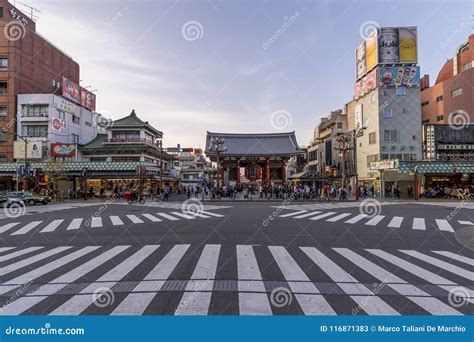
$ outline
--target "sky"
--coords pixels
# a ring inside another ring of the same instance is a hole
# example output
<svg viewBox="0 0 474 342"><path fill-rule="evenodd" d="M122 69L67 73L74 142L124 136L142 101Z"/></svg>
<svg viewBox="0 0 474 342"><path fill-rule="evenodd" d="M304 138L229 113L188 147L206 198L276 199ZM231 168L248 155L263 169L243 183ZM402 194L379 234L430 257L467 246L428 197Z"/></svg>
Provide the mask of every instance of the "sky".
<svg viewBox="0 0 474 342"><path fill-rule="evenodd" d="M355 49L374 26L418 26L418 58L422 74L429 74L433 84L441 67L473 30L474 2L457 0L435 1L394 0L358 1L275 0L269 1L245 0L180 0L176 1L138 0L21 0L41 11L37 16L37 31L73 58L80 65L82 85L97 90L97 111L112 119L117 119L127 115L134 109L139 117L164 132L164 146L204 147L206 131L256 133L295 131L299 145L307 145L311 139L313 129L319 118L336 109L341 108L352 99L355 76Z"/></svg>

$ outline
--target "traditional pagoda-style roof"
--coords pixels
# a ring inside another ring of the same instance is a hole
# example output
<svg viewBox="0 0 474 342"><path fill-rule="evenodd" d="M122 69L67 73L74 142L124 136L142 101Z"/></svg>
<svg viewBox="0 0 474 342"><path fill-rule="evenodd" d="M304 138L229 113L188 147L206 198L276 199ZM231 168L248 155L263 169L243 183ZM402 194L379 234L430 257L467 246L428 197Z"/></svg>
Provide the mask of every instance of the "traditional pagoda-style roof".
<svg viewBox="0 0 474 342"><path fill-rule="evenodd" d="M103 142L106 137L107 139L107 134L97 134L97 136L95 137L90 141L83 145L80 149L83 150L94 149L98 149L103 148Z"/></svg>
<svg viewBox="0 0 474 342"><path fill-rule="evenodd" d="M246 134L236 133L223 133L207 132L206 141L206 146L205 153L209 156L217 155L215 151L211 149L211 139L216 138L221 138L225 141L223 147L225 151L220 152L220 156L264 156L268 157L275 156L293 156L303 153L299 147L296 138L294 130L293 132L277 133L259 133Z"/></svg>
<svg viewBox="0 0 474 342"><path fill-rule="evenodd" d="M162 137L163 133L160 131L151 126L148 122L149 121L144 121L139 118L135 112L134 108L131 113L127 116L117 120L113 121L113 124L111 125L111 129L118 128L145 128L154 133L160 138Z"/></svg>

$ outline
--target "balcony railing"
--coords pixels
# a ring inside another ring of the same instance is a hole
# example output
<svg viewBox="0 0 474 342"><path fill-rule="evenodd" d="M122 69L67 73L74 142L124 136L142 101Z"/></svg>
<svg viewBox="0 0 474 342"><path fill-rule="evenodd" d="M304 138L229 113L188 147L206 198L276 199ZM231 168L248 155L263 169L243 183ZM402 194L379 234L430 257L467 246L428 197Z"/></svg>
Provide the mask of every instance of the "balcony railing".
<svg viewBox="0 0 474 342"><path fill-rule="evenodd" d="M105 143L119 143L117 144L124 143L143 143L155 146L158 146L158 144L154 142L144 138L106 138L102 141Z"/></svg>

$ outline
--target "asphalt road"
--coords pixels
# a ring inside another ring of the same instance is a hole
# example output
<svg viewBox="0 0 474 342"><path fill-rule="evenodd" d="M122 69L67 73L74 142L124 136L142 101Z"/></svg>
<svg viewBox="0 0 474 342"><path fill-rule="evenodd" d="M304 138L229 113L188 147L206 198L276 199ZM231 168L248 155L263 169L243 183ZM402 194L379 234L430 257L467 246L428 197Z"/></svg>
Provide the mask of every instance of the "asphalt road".
<svg viewBox="0 0 474 342"><path fill-rule="evenodd" d="M419 315L470 314L474 307L473 260L474 210L448 205L428 205L399 202L332 203L222 202L197 202L183 204L179 202L137 204L113 203L76 203L29 207L24 215L14 218L0 214L0 314L8 315L151 314L213 315L287 315Z"/></svg>

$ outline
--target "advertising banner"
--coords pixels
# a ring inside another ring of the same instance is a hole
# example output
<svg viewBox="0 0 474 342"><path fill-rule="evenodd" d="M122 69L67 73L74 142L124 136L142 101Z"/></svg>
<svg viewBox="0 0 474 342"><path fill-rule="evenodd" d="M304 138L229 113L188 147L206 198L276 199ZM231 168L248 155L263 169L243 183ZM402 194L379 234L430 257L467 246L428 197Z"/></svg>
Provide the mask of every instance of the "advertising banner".
<svg viewBox="0 0 474 342"><path fill-rule="evenodd" d="M66 132L66 123L65 121L55 117L53 118L52 119L52 127L53 131L60 132Z"/></svg>
<svg viewBox="0 0 474 342"><path fill-rule="evenodd" d="M404 66L400 67L379 67L378 77L379 81L378 83L380 87L388 88L389 87L418 87L420 83L420 71L419 67L415 66Z"/></svg>
<svg viewBox="0 0 474 342"><path fill-rule="evenodd" d="M355 107L355 127L357 128L361 128L363 125L363 113L362 102Z"/></svg>
<svg viewBox="0 0 474 342"><path fill-rule="evenodd" d="M42 157L42 141L29 141L26 145L26 158L29 159L41 159ZM25 157L25 142L21 141L14 141L14 159L24 159Z"/></svg>
<svg viewBox="0 0 474 342"><path fill-rule="evenodd" d="M93 93L81 87L80 89L81 93L81 99L80 104L85 107L92 111L95 111L96 109L96 95Z"/></svg>
<svg viewBox="0 0 474 342"><path fill-rule="evenodd" d="M52 144L51 145L51 155L52 157L57 156L75 156L76 154L76 145L74 144L70 144L66 143L62 144L58 143L54 143Z"/></svg>
<svg viewBox="0 0 474 342"><path fill-rule="evenodd" d="M357 80L364 76L365 75L367 71L366 64L366 50L365 41L357 47L356 52L356 78Z"/></svg>
<svg viewBox="0 0 474 342"><path fill-rule="evenodd" d="M367 38L365 42L366 48L366 70L368 71L372 69L376 66L378 61L377 40L377 30L376 30L370 34Z"/></svg>
<svg viewBox="0 0 474 342"><path fill-rule="evenodd" d="M66 99L58 96L54 95L53 100L53 104L57 109L73 114L77 113L76 112L76 108L74 104Z"/></svg>
<svg viewBox="0 0 474 342"><path fill-rule="evenodd" d="M397 28L382 28L379 30L378 43L378 56L380 64L395 64L399 62L399 32Z"/></svg>
<svg viewBox="0 0 474 342"><path fill-rule="evenodd" d="M404 28L399 28L399 59L400 63L417 63L417 27L406 27Z"/></svg>
<svg viewBox="0 0 474 342"><path fill-rule="evenodd" d="M385 160L374 162L370 162L370 170L380 170L397 169L399 165L399 160L397 159L393 159L395 160Z"/></svg>
<svg viewBox="0 0 474 342"><path fill-rule="evenodd" d="M356 82L355 89L355 98L358 98L363 96L373 90L377 87L377 69L373 69L375 70L370 71L367 75L358 81Z"/></svg>
<svg viewBox="0 0 474 342"><path fill-rule="evenodd" d="M81 101L80 88L78 84L69 79L65 77L62 77L62 96L63 96L77 103L81 103Z"/></svg>

